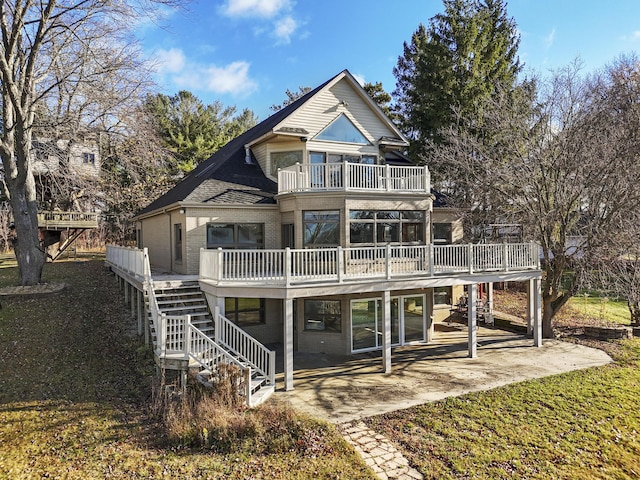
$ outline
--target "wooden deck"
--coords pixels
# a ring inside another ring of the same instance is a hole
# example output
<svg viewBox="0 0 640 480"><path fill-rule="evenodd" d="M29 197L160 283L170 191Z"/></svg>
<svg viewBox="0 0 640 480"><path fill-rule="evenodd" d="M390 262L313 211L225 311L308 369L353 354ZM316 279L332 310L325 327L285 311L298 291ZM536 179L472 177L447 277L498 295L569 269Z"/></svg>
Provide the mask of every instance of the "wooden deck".
<svg viewBox="0 0 640 480"><path fill-rule="evenodd" d="M42 211L38 213L38 226L45 230L89 229L93 229L98 227L98 213L81 212L47 211Z"/></svg>

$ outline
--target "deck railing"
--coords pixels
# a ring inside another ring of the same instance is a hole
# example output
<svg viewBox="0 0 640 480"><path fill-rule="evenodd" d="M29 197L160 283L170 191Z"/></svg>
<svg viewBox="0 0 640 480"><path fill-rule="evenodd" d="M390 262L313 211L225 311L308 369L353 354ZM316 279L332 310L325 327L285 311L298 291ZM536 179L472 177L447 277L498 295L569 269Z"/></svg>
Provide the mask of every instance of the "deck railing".
<svg viewBox="0 0 640 480"><path fill-rule="evenodd" d="M269 385L275 385L275 352L268 349L263 345L225 317L217 312L214 315L215 342L220 345L238 354L240 361L244 364L249 366L265 378Z"/></svg>
<svg viewBox="0 0 640 480"><path fill-rule="evenodd" d="M89 212L76 212L54 211L42 211L38 213L38 226L42 228L97 228L98 224L98 214Z"/></svg>
<svg viewBox="0 0 640 480"><path fill-rule="evenodd" d="M305 164L298 164L278 170L278 193L284 193L308 191L346 191L424 193L430 193L430 174L427 166L400 166L359 164L347 162L343 163Z"/></svg>
<svg viewBox="0 0 640 480"><path fill-rule="evenodd" d="M197 363L201 368L211 371L220 363L234 365L243 371L244 385L247 405L252 406L253 389L251 384L252 370L265 378L268 385L275 386L275 352L269 350L256 340L217 312L214 316L214 329L215 341L192 324L190 315L178 316L166 315L160 311L154 291L148 252L147 248L141 249L108 245L106 255L107 264L131 275L142 277L146 289L151 323L156 334L155 353L160 359L169 356L174 359L181 357L185 360Z"/></svg>
<svg viewBox="0 0 640 480"><path fill-rule="evenodd" d="M156 353L161 358L170 357L174 359L181 357L191 364L197 364L201 371L207 371L211 373L222 364L236 366L243 374L243 392L247 405L252 406L251 397L252 393L251 382L251 365L245 365L238 359L192 324L190 315L176 316L169 316L163 313L159 317L159 342Z"/></svg>
<svg viewBox="0 0 640 480"><path fill-rule="evenodd" d="M492 244L397 246L309 249L261 250L200 250L200 279L221 282L236 282L278 285L289 285L319 282L344 282L371 279L390 279L411 276L421 276L426 277L451 274L528 270L539 270L539 246L535 243L517 244Z"/></svg>
<svg viewBox="0 0 640 480"><path fill-rule="evenodd" d="M147 248L141 249L130 247L125 247L113 245L108 245L106 251L106 263L119 269L131 275L137 276L149 280L151 273Z"/></svg>

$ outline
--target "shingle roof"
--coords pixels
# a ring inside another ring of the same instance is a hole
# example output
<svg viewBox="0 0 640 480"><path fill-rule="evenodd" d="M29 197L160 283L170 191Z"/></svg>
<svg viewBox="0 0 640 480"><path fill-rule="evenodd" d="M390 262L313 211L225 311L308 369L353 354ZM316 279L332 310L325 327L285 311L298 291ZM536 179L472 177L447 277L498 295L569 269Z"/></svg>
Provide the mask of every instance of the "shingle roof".
<svg viewBox="0 0 640 480"><path fill-rule="evenodd" d="M266 176L252 155L252 164L245 163L245 145L272 131L274 127L299 108L327 85L344 72L341 72L306 94L294 102L275 113L246 132L232 140L206 160L200 164L173 188L140 211L136 216L143 215L179 202L196 202L217 204L221 203L246 204L276 204L274 197L277 193L277 184Z"/></svg>

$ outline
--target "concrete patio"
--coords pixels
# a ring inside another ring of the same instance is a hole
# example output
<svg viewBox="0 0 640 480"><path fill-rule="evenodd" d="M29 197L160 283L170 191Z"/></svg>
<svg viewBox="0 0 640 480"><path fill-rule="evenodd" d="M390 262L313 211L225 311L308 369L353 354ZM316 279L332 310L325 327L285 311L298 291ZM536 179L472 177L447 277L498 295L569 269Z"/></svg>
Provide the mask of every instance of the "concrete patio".
<svg viewBox="0 0 640 480"><path fill-rule="evenodd" d="M284 391L281 371L278 377L278 390L270 401L288 401L296 409L336 423L341 423L474 391L484 390L519 381L608 364L612 359L603 351L570 343L547 339L541 348L533 347L533 339L515 333L488 327L478 327L478 356L474 359L468 358L466 324L454 323L438 323L434 340L431 344L394 348L392 356L392 374L382 374L382 361L380 352L340 357L320 354L294 353L294 391Z"/></svg>

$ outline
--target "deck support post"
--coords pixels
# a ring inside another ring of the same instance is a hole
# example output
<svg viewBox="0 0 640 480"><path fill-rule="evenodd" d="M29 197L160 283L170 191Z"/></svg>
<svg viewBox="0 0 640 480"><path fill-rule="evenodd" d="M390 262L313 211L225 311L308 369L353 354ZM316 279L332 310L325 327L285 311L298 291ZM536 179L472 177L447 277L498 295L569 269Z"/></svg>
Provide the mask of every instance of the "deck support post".
<svg viewBox="0 0 640 480"><path fill-rule="evenodd" d="M293 321L294 317L293 312L293 299L289 298L283 299L284 307L283 337L284 349L284 376L285 390L289 391L294 389L293 380L293 352L294 348L293 329Z"/></svg>
<svg viewBox="0 0 640 480"><path fill-rule="evenodd" d="M538 347L542 347L542 312L541 289L541 278L537 278L532 281L531 295L533 298L533 326L534 346Z"/></svg>
<svg viewBox="0 0 640 480"><path fill-rule="evenodd" d="M468 307L468 358L477 358L477 320L476 316L477 310L477 284L469 284Z"/></svg>
<svg viewBox="0 0 640 480"><path fill-rule="evenodd" d="M137 297L138 290L132 285L129 287L131 288L130 301L130 313L132 318L135 318L136 315Z"/></svg>
<svg viewBox="0 0 640 480"><path fill-rule="evenodd" d="M390 291L387 290L382 293L382 309L383 331L383 369L384 373L391 373L391 310Z"/></svg>
<svg viewBox="0 0 640 480"><path fill-rule="evenodd" d="M488 312L490 316L489 318L493 319L494 294L493 287L493 282L489 282L487 286L487 300Z"/></svg>
<svg viewBox="0 0 640 480"><path fill-rule="evenodd" d="M143 317L144 311L142 297L142 293L140 290L136 290L136 310L137 318L138 332L138 336L141 336L143 332L142 327L143 329Z"/></svg>
<svg viewBox="0 0 640 480"><path fill-rule="evenodd" d="M533 326L535 313L535 302L534 295L535 297L534 279L530 279L527 283L527 311L526 315L527 327L527 334L532 335L534 330Z"/></svg>

